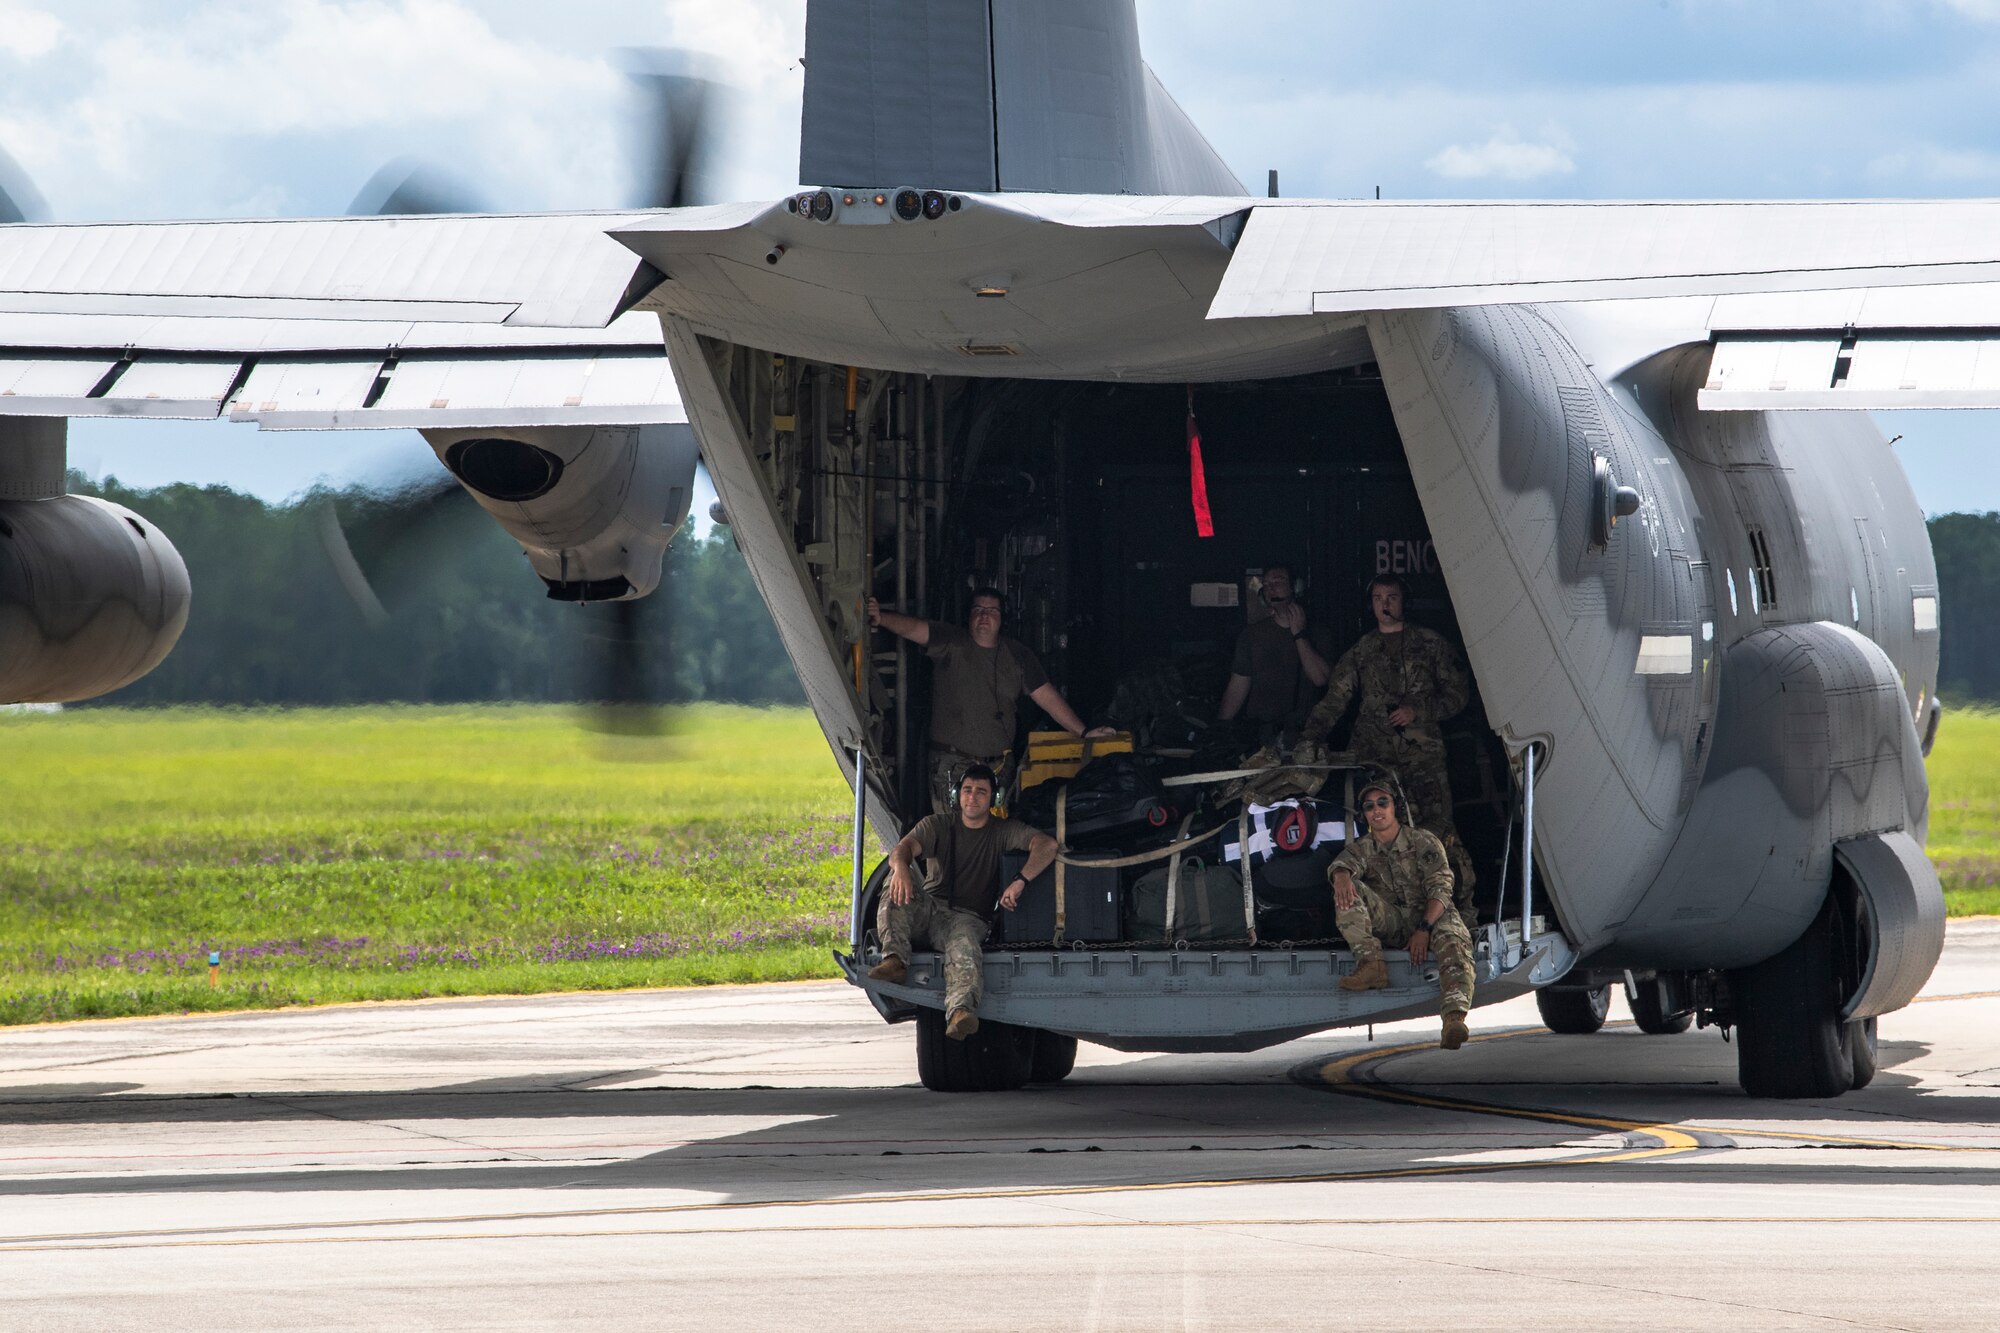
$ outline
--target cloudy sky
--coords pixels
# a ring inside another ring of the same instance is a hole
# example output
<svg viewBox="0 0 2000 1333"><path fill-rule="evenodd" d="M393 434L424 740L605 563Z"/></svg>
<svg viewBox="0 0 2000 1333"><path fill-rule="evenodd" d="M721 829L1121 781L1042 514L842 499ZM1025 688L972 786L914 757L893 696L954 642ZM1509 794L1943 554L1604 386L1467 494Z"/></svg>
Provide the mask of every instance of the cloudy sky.
<svg viewBox="0 0 2000 1333"><path fill-rule="evenodd" d="M1737 197L2000 196L2000 0L1460 0L1450 3L1307 0L1139 0L1148 59L1241 177L1255 185L1275 166L1287 195L1422 197ZM491 206L528 209L617 206L630 178L621 47L672 46L704 53L735 89L714 192L725 198L775 197L795 182L804 0L229 0L0 0L0 137L60 219L339 214L384 161L413 154L445 163ZM77 423L73 461L131 482L222 481L278 498L319 476L371 475L429 459L413 435L260 435L247 426ZM1988 460L1989 414L1901 413L1885 418L1927 509L2000 508L2000 469Z"/></svg>

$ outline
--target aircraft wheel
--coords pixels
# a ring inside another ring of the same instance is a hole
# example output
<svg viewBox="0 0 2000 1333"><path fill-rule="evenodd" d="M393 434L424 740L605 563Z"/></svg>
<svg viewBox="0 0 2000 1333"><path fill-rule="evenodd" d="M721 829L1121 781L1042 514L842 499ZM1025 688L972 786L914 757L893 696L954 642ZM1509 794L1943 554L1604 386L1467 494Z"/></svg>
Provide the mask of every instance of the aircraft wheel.
<svg viewBox="0 0 2000 1333"><path fill-rule="evenodd" d="M1664 988L1656 982L1648 981L1638 984L1628 996L1628 1001L1636 1026L1644 1033L1654 1035L1672 1035L1686 1032L1693 1023L1693 1013L1685 1013L1669 1016L1664 1005Z"/></svg>
<svg viewBox="0 0 2000 1333"><path fill-rule="evenodd" d="M1067 1078L1074 1068L1078 1045L1075 1037L1037 1029L1032 1035L1033 1048L1030 1083L1055 1083Z"/></svg>
<svg viewBox="0 0 2000 1333"><path fill-rule="evenodd" d="M1878 1069L1877 1020L1872 1017L1849 1022L1846 1026L1846 1037L1853 1066L1852 1089L1865 1088L1872 1080Z"/></svg>
<svg viewBox="0 0 2000 1333"><path fill-rule="evenodd" d="M1604 1025L1610 1004L1610 985L1606 984L1595 988L1562 990L1544 989L1536 992L1537 1006L1544 1024L1552 1031L1560 1034L1583 1035L1597 1032Z"/></svg>
<svg viewBox="0 0 2000 1333"><path fill-rule="evenodd" d="M946 1036L946 1014L926 1006L918 1011L916 1024L917 1060L920 1081L929 1090L944 1092L977 1092L1017 1090L1029 1082L1035 1051L1034 1030L992 1021L982 1021L980 1030L962 1042Z"/></svg>
<svg viewBox="0 0 2000 1333"><path fill-rule="evenodd" d="M1835 1097L1855 1086L1856 1068L1846 1024L1839 1022L1840 992L1834 938L1836 911L1831 894L1827 904L1800 938L1773 958L1730 974L1741 1087L1751 1097L1795 1099Z"/></svg>

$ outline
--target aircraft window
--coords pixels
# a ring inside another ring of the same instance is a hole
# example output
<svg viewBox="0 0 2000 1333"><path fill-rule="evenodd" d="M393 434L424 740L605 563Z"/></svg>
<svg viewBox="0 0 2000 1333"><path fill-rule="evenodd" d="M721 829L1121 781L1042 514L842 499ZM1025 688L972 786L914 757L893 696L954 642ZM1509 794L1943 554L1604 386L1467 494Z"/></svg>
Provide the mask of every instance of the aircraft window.
<svg viewBox="0 0 2000 1333"><path fill-rule="evenodd" d="M1854 587L1850 585L1850 600L1851 622L1858 629L1859 619L1858 593Z"/></svg>
<svg viewBox="0 0 2000 1333"><path fill-rule="evenodd" d="M1753 615L1761 613L1762 609L1759 584L1753 570L1746 574L1751 609Z"/></svg>
<svg viewBox="0 0 2000 1333"><path fill-rule="evenodd" d="M1938 601L1936 595L1926 594L1913 595L1913 627L1916 632L1934 632L1939 628Z"/></svg>
<svg viewBox="0 0 2000 1333"><path fill-rule="evenodd" d="M1738 595L1733 574L1733 570L1725 569L1729 605L1733 616L1739 614Z"/></svg>
<svg viewBox="0 0 2000 1333"><path fill-rule="evenodd" d="M1752 553L1751 574L1753 581L1753 605L1760 603L1764 607L1774 607L1777 601L1773 568L1765 535L1760 527L1752 526L1747 529L1748 538Z"/></svg>

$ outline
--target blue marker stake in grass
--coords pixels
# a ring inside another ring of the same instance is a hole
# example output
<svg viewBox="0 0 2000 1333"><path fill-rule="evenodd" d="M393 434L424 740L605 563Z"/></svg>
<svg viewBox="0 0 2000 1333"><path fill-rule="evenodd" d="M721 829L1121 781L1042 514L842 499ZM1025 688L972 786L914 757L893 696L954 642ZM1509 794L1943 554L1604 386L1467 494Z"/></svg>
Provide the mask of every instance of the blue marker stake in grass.
<svg viewBox="0 0 2000 1333"><path fill-rule="evenodd" d="M209 985L212 990L218 986L219 971L221 958L220 950L211 950L208 956L209 974Z"/></svg>

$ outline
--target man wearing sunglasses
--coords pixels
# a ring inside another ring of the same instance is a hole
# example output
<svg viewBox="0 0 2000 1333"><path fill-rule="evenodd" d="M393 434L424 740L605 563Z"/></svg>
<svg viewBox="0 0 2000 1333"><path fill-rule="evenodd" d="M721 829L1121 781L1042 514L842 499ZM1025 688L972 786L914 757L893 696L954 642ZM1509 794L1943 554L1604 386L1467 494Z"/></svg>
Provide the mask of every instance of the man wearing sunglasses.
<svg viewBox="0 0 2000 1333"><path fill-rule="evenodd" d="M1441 995L1441 1048L1456 1049L1466 1041L1474 978L1472 939L1453 903L1453 877L1444 847L1435 834L1403 824L1400 795L1393 778L1385 774L1366 779L1358 798L1367 834L1351 841L1329 869L1338 928L1357 961L1355 971L1338 983L1346 991L1388 988L1389 977L1382 951L1385 946L1406 948L1412 966L1419 967L1435 956Z"/></svg>
<svg viewBox="0 0 2000 1333"><path fill-rule="evenodd" d="M884 610L872 596L865 604L870 625L885 629L923 648L933 664L931 717L929 727L929 775L935 813L948 815L955 811L958 777L973 765L986 765L996 773L996 800L1008 790L1015 772L1016 704L1023 695L1040 705L1057 724L1075 735L1109 736L1111 727L1088 729L1049 677L1033 652L1019 641L1002 635L1002 597L997 588L983 587L972 594L968 628Z"/></svg>

